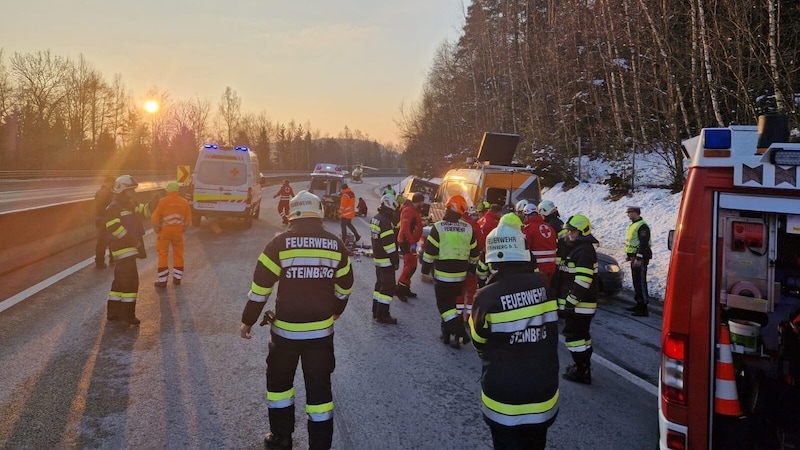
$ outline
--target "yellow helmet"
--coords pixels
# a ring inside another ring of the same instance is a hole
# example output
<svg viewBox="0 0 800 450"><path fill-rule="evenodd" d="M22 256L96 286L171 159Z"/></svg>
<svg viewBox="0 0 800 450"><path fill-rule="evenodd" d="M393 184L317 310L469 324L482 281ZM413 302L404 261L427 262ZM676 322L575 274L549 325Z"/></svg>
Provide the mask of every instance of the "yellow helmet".
<svg viewBox="0 0 800 450"><path fill-rule="evenodd" d="M592 232L591 225L589 219L583 215L578 214L570 217L564 225L565 229L579 231L582 236L589 236Z"/></svg>
<svg viewBox="0 0 800 450"><path fill-rule="evenodd" d="M305 190L302 190L290 200L290 209L289 220L308 218L323 218L323 210L322 203L316 195Z"/></svg>
<svg viewBox="0 0 800 450"><path fill-rule="evenodd" d="M178 192L179 190L179 183L176 181L170 181L167 185L165 189L166 193L174 192Z"/></svg>
<svg viewBox="0 0 800 450"><path fill-rule="evenodd" d="M521 218L517 214L510 212L502 216L499 222L498 226L505 226L513 228L521 232L523 226Z"/></svg>

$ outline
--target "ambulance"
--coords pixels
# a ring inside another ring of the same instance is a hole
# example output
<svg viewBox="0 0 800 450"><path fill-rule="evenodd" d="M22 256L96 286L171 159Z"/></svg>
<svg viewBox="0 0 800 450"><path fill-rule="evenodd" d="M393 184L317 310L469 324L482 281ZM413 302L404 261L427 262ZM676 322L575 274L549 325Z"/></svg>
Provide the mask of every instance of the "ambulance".
<svg viewBox="0 0 800 450"><path fill-rule="evenodd" d="M189 191L193 225L198 226L203 217L242 218L247 227L251 227L253 219L258 219L260 212L260 205L262 197L261 174L257 155L244 146L224 147L214 144L205 144L200 150L191 180Z"/></svg>
<svg viewBox="0 0 800 450"><path fill-rule="evenodd" d="M459 194L465 198L469 206L485 201L502 205L508 210L513 210L514 204L523 199L538 205L541 199L541 187L539 177L529 168L513 164L512 159L521 136L514 134L486 132L483 136L476 159L468 158L466 166L448 171L443 178L438 190L431 202L430 211L430 222L435 222L443 218L447 200L453 195Z"/></svg>
<svg viewBox="0 0 800 450"><path fill-rule="evenodd" d="M800 235L800 143L790 141L788 116L761 116L757 126L736 126L703 129L699 135L682 143L691 161L676 225L668 239L671 256L664 302L661 361L659 376L659 447L665 449L800 448Z"/></svg>

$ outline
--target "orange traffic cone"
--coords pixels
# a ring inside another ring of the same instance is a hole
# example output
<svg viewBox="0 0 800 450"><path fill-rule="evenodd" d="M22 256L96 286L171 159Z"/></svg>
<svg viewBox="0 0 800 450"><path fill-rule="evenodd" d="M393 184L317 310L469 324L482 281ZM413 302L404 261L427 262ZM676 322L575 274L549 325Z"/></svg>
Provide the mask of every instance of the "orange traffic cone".
<svg viewBox="0 0 800 450"><path fill-rule="evenodd" d="M716 363L715 394L715 412L722 415L738 417L743 415L741 408L739 403L732 356L729 332L727 324L722 324L720 328L720 335L718 347L718 357Z"/></svg>

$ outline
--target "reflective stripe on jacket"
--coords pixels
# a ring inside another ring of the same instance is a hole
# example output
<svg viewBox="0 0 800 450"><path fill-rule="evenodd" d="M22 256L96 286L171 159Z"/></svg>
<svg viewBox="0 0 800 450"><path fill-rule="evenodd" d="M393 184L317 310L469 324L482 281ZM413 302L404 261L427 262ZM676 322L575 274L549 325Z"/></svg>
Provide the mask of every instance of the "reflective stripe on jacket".
<svg viewBox="0 0 800 450"><path fill-rule="evenodd" d="M460 282L465 279L470 264L477 264L479 252L478 252L476 238L469 224L460 219L456 221L444 220L436 222L426 240L423 256L423 265L433 265L433 275L436 280L442 282ZM427 273L427 268L423 266L423 273Z"/></svg>
<svg viewBox="0 0 800 450"><path fill-rule="evenodd" d="M370 226L373 254L373 261L376 267L395 267L399 265L399 256L397 249L396 236L391 213L380 207L378 212L371 220Z"/></svg>
<svg viewBox="0 0 800 450"><path fill-rule="evenodd" d="M355 207L356 199L354 194L352 190L348 188L344 188L341 195L339 211L339 218L352 219L355 217Z"/></svg>
<svg viewBox="0 0 800 450"><path fill-rule="evenodd" d="M139 211L146 211L146 205L142 204L138 205L122 197L116 197L109 205L106 209L105 220L106 229L109 239L109 249L115 260L131 257L136 257L139 253L137 248L141 245L144 234L144 228Z"/></svg>
<svg viewBox="0 0 800 450"><path fill-rule="evenodd" d="M161 227L180 227L182 230L186 226L191 223L191 213L189 203L186 199L182 197L176 192L171 192L159 200L158 204L152 214L151 221L156 228Z"/></svg>
<svg viewBox="0 0 800 450"><path fill-rule="evenodd" d="M640 258L650 259L652 256L652 252L649 243L650 239L649 226L644 220L640 218L628 226L626 237L626 254Z"/></svg>

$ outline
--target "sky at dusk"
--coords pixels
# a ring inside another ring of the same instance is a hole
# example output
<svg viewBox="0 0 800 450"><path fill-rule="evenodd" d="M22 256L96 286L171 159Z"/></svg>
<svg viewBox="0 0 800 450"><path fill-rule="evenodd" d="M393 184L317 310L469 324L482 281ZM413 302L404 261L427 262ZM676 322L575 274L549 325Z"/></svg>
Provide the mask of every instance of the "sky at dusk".
<svg viewBox="0 0 800 450"><path fill-rule="evenodd" d="M396 122L400 116L400 109L417 103L436 50L444 41L458 38L468 0L409 0L385 2L370 0L234 0L228 1L206 0L130 1L115 0L30 0L3 2L0 44L6 65L13 54L50 50L53 55L77 60L80 54L110 82L118 73L136 101L143 102L145 93L153 87L167 92L172 100L208 99L215 108L226 87L230 87L241 97L243 112L265 112L273 122L307 124L324 135L336 136L347 126L383 143L400 143Z"/></svg>

